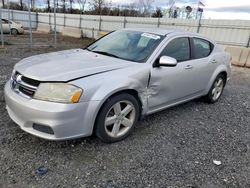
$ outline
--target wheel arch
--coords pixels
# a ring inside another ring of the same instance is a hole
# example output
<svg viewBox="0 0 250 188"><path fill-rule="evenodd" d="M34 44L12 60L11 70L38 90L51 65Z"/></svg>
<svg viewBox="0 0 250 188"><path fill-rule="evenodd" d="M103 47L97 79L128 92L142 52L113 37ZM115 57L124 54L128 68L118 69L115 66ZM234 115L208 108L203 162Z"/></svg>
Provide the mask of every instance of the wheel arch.
<svg viewBox="0 0 250 188"><path fill-rule="evenodd" d="M227 72L227 68L224 66L220 66L214 71L213 75L212 75L208 85L206 89L205 95L208 93L214 81L219 74L222 74L224 78L225 83L226 85L228 73Z"/></svg>
<svg viewBox="0 0 250 188"><path fill-rule="evenodd" d="M112 93L111 93L107 96L105 98L100 104L97 110L97 112L95 116L94 126L93 127L92 132L93 134L96 126L97 126L96 124L97 118L101 110L105 104L108 100L115 96L123 93L127 93L135 97L138 102L139 106L139 119L142 115L143 108L143 104L138 92L136 89L121 89L116 91Z"/></svg>

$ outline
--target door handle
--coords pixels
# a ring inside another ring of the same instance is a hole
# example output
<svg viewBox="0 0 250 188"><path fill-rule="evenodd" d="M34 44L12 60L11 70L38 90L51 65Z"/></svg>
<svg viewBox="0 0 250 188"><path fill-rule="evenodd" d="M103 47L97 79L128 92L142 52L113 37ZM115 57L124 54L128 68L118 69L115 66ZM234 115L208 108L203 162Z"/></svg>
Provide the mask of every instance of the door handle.
<svg viewBox="0 0 250 188"><path fill-rule="evenodd" d="M188 65L184 68L187 69L192 69L194 67L190 65Z"/></svg>
<svg viewBox="0 0 250 188"><path fill-rule="evenodd" d="M218 62L214 59L213 58L212 63L216 63Z"/></svg>

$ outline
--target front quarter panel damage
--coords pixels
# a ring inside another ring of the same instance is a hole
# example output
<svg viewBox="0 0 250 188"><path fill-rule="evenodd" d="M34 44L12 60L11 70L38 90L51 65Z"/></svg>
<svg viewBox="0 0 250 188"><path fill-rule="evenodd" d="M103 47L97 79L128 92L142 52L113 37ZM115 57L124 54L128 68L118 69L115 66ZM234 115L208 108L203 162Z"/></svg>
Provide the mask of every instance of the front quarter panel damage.
<svg viewBox="0 0 250 188"><path fill-rule="evenodd" d="M135 65L129 67L116 70L109 72L99 74L73 81L72 83L84 89L84 93L81 98L80 102L92 101L92 100L96 101L100 101L99 109L102 105L108 98L116 93L126 90L135 90L138 94L138 96L142 105L142 114L146 114L148 107L148 98L149 92L147 87L149 78L150 70L150 65L143 63L141 64L135 63Z"/></svg>

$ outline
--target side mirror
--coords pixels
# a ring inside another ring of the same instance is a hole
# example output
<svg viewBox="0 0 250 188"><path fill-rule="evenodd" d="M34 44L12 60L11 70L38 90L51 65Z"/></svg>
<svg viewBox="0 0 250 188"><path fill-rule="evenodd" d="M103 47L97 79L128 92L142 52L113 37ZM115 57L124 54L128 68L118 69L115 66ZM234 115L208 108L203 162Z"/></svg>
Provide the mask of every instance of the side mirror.
<svg viewBox="0 0 250 188"><path fill-rule="evenodd" d="M177 65L177 60L174 58L167 56L163 56L159 59L158 66L166 66L173 67Z"/></svg>

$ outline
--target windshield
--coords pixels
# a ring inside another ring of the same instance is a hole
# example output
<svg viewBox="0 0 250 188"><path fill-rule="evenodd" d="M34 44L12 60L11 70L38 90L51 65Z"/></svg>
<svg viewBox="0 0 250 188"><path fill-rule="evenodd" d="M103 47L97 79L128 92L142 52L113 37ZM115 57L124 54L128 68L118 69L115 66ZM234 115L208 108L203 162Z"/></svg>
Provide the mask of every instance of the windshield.
<svg viewBox="0 0 250 188"><path fill-rule="evenodd" d="M145 62L155 49L163 38L163 36L154 34L135 31L118 31L111 33L108 35L95 42L88 47L87 50L105 55L136 62Z"/></svg>

